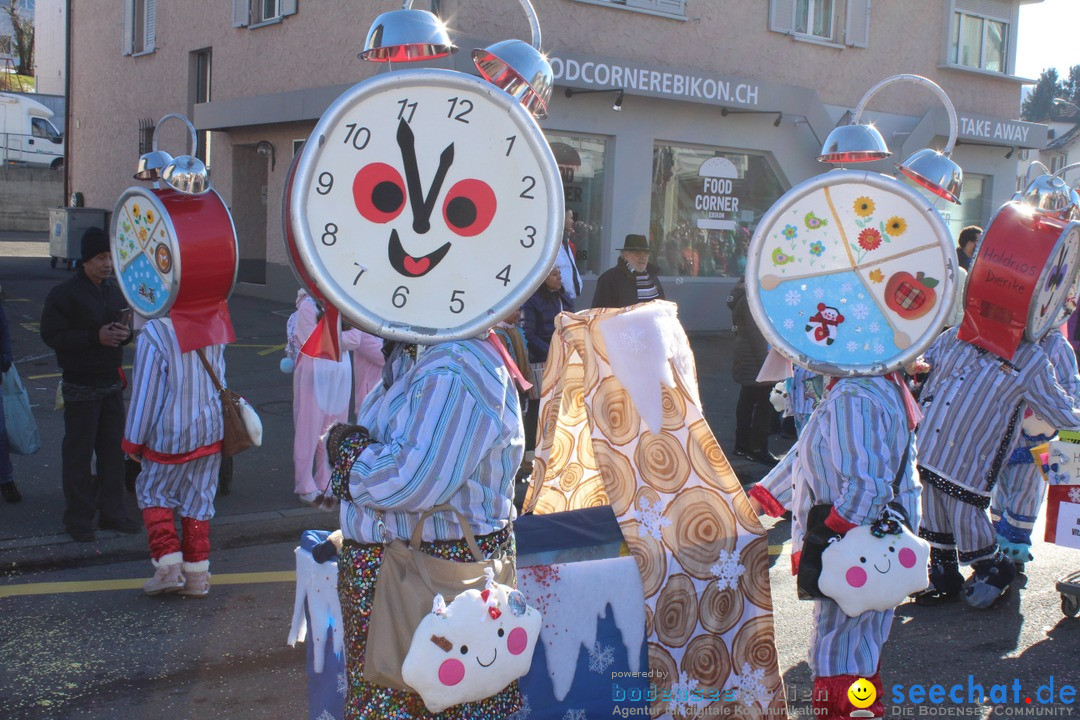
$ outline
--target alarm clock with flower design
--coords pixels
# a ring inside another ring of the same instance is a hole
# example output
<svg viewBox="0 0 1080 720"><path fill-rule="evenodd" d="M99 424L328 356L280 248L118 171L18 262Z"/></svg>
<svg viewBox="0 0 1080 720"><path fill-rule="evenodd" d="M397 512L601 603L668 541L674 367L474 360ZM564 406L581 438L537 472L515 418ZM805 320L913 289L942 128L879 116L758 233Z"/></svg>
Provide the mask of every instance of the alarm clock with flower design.
<svg viewBox="0 0 1080 720"><path fill-rule="evenodd" d="M427 69L392 73L361 82L339 97L320 119L301 153L288 203L298 259L319 291L353 323L385 338L429 344L478 334L521 305L546 276L558 252L563 212L562 186L556 161L536 121L511 95L485 81L454 71Z"/></svg>

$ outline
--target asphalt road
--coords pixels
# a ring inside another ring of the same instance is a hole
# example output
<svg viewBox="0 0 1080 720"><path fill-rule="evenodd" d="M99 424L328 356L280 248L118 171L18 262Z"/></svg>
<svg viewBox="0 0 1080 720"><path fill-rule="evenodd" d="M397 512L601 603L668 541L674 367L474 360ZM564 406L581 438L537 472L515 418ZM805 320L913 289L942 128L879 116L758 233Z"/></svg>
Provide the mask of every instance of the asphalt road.
<svg viewBox="0 0 1080 720"><path fill-rule="evenodd" d="M238 296L229 303L239 339L227 350L228 382L255 404L265 424L265 446L238 456L231 495L219 499L213 527L213 590L207 599L145 598L138 589L150 573L144 535L126 536L106 531L91 545L69 542L60 520L59 444L62 434L62 415L52 409L59 375L52 354L36 335L41 303L48 289L66 277L66 270L49 268L45 243L0 237L0 278L14 338L16 363L28 388L42 435L42 450L34 456L13 456L16 478L26 499L20 505L0 505L0 718L66 719L159 718L303 718L307 709L303 649L285 645L293 606L293 550L301 529L334 526L337 517L298 506L291 489L291 378L277 370L289 307ZM1062 703L1062 687L1080 685L1080 620L1063 618L1054 584L1059 575L1080 567L1080 552L1037 543L1023 585L990 611L978 612L959 604L933 608L900 606L882 664L889 717L1070 715L1074 705ZM789 568L788 522L779 521L769 530L774 562L771 573L779 658L795 714L808 714L809 671L805 663L812 604L797 601ZM730 348L724 336L692 338L706 417L724 448L731 449L736 386L729 378ZM960 685L961 706L911 702L911 689ZM759 478L765 468L733 458L736 470L745 482ZM978 684L989 701L966 702ZM906 702L892 703L893 685L900 685ZM1056 703L1040 704L1047 695L1052 676Z"/></svg>

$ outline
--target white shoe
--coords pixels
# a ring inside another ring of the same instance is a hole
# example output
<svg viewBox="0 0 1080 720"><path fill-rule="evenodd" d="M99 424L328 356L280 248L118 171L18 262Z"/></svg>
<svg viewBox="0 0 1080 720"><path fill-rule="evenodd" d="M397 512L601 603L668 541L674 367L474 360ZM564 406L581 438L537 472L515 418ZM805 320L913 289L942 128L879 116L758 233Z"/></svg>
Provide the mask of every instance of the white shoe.
<svg viewBox="0 0 1080 720"><path fill-rule="evenodd" d="M178 593L183 596L201 598L207 596L210 588L211 573L207 572L188 572L185 576L185 581Z"/></svg>
<svg viewBox="0 0 1080 720"><path fill-rule="evenodd" d="M310 506L317 506L321 495L318 491L313 491L308 493L298 494L298 498L302 504Z"/></svg>
<svg viewBox="0 0 1080 720"><path fill-rule="evenodd" d="M181 566L179 562L173 563L160 563L155 563L155 575L143 585L143 589L145 594L150 596L180 591L185 585L185 578L181 571Z"/></svg>

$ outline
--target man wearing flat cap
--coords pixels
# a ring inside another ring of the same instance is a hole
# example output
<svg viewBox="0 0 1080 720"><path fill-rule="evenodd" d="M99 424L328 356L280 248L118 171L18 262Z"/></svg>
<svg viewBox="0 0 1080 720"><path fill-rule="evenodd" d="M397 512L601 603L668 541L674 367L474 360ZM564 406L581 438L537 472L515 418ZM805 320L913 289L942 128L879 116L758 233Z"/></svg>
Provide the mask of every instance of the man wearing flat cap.
<svg viewBox="0 0 1080 720"><path fill-rule="evenodd" d="M142 526L128 516L124 504L124 465L121 448L125 419L122 369L123 346L132 340L132 332L126 314L127 304L119 288L112 279L113 266L108 233L99 228L89 228L81 238L81 263L77 273L51 290L46 299L41 318L40 333L44 342L55 351L62 374L65 433L62 446L62 482L66 506L63 519L68 533L76 542L94 541L94 518L98 516L97 527L127 533L138 533ZM96 482L91 473L91 461L96 453Z"/></svg>
<svg viewBox="0 0 1080 720"><path fill-rule="evenodd" d="M608 270L599 276L591 307L620 308L651 300L664 299L664 292L657 273L657 266L649 261L650 251L647 238L640 234L628 234L615 267Z"/></svg>

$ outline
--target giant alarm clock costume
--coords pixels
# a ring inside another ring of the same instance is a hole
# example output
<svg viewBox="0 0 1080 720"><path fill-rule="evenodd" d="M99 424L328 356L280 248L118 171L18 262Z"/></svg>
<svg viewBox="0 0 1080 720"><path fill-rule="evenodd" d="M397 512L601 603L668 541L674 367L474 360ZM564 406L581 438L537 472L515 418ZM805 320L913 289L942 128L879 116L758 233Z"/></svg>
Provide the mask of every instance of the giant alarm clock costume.
<svg viewBox="0 0 1080 720"><path fill-rule="evenodd" d="M802 183L781 197L761 220L749 247L746 277L751 310L770 344L797 364L825 376L825 394L804 427L790 457L773 471L768 486L782 495L793 484L792 566L814 559L822 566L819 596L815 597L809 663L815 682L815 713L828 718L853 717L847 690L857 678L867 678L876 687L878 700L868 708L876 716L883 715L880 653L890 629L896 599L864 598L868 587L877 593L921 573L925 587L925 558L918 567L918 548L900 549L899 543L919 540L899 531L899 509L911 528L918 528L920 484L915 470L917 407L896 371L930 345L951 312L957 279L956 255L946 225L936 209L921 194L895 179L878 173L836 169ZM947 158L955 138L955 112L940 88L920 76L902 75L878 83L861 99L851 124L832 131L819 161L848 162L886 158L889 152L874 127L857 124L869 97L887 83L901 79L927 85L945 101L954 127L947 150L930 159L945 166L945 182L927 180L926 157L919 152L898 168L936 194L955 200L961 171ZM851 531L853 543L859 531L883 538L881 552L899 562L876 561L870 552L843 555L844 536ZM770 513L783 510L770 493L757 496ZM825 536L839 541L823 552Z"/></svg>
<svg viewBox="0 0 1080 720"><path fill-rule="evenodd" d="M209 589L209 522L212 517L224 429L221 403L213 381L196 352L201 350L215 375L224 382L224 344L235 339L227 304L237 272L237 239L229 211L211 186L203 163L192 156L173 157L157 149L156 129L153 150L142 158L136 179L153 180L154 188L131 187L122 193L113 213L111 239L114 264L123 293L135 311L148 320L137 341L132 388L123 449L143 464L136 483L137 497L147 531L155 575L143 588L148 595L175 592L191 596L205 596ZM195 148L195 130L182 115L166 115L158 124L175 117L187 124ZM176 535L175 514L181 517L182 536ZM159 187L159 178L170 186Z"/></svg>
<svg viewBox="0 0 1080 720"><path fill-rule="evenodd" d="M452 71L429 69L390 72L360 82L331 103L303 148L286 199L296 261L319 296L357 327L393 342L381 382L366 398L358 414L358 426L333 426L327 436L333 492L341 499L342 546L339 589L346 635L347 718L427 718L431 709L446 707L440 718L505 718L522 704L516 680L486 698L462 703L465 694L432 676L416 681L410 693L365 680L365 656L374 586L388 536L409 538L424 510L447 501L464 515L484 556L513 558L513 480L522 458L524 441L515 378L525 381L489 329L526 300L547 275L558 251L564 213L558 166L531 112L543 116L551 84L551 67L539 53L539 27L529 2L521 1L533 23L534 42L506 41L472 54L483 79ZM429 12L409 9L381 14L372 27L362 59L394 63L447 55L455 50L441 21ZM459 562L473 559L456 514L438 512L424 523L422 552ZM430 37L413 37L421 29Z"/></svg>
<svg viewBox="0 0 1080 720"><path fill-rule="evenodd" d="M1079 273L1080 225L1074 219L1076 194L1051 175L1038 176L1028 188L998 210L983 235L970 268L964 318L958 331L944 332L925 356L933 368L921 396L925 419L920 429L919 452L920 475L924 484L922 536L933 545L930 577L934 590L922 600L935 603L961 596L973 607L987 608L1006 591L1016 573L1011 559L1001 552L985 511L1021 420L1022 403L1055 428L1073 428L1080 424L1080 414L1068 392L1061 387L1050 358L1039 342L1061 319L1062 309ZM957 563L973 566L973 574L965 582Z"/></svg>

